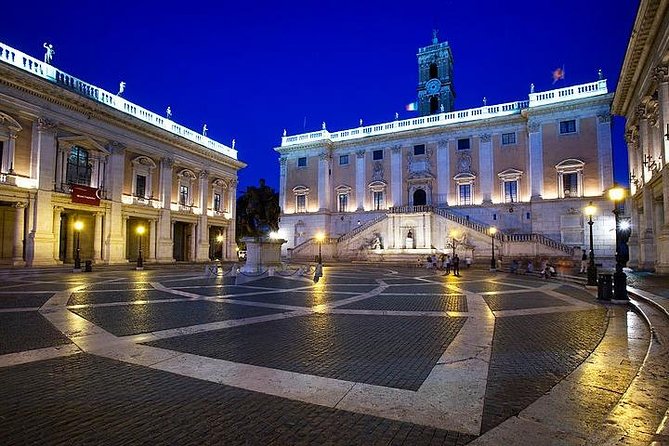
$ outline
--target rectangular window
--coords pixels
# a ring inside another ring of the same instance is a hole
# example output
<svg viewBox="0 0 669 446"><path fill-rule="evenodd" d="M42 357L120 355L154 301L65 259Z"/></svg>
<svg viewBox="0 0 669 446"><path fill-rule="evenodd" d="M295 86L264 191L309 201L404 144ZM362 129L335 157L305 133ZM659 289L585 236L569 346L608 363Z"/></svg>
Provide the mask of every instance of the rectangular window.
<svg viewBox="0 0 669 446"><path fill-rule="evenodd" d="M348 198L348 194L339 194L338 197L338 211L341 212L347 212Z"/></svg>
<svg viewBox="0 0 669 446"><path fill-rule="evenodd" d="M569 120L567 121L561 121L560 124L560 134L576 133L576 121L574 120Z"/></svg>
<svg viewBox="0 0 669 446"><path fill-rule="evenodd" d="M513 133L506 133L502 134L502 145L506 145L515 144L516 142L516 136L515 132Z"/></svg>
<svg viewBox="0 0 669 446"><path fill-rule="evenodd" d="M458 139L457 144L458 150L466 150L470 149L470 140L469 138L466 138L462 139Z"/></svg>
<svg viewBox="0 0 669 446"><path fill-rule="evenodd" d="M509 203L518 202L518 194L517 196L518 188L518 180L513 180L511 181L504 181L504 202Z"/></svg>
<svg viewBox="0 0 669 446"><path fill-rule="evenodd" d="M307 165L307 158L305 157L299 157L297 160L297 167L306 167Z"/></svg>
<svg viewBox="0 0 669 446"><path fill-rule="evenodd" d="M423 144L419 144L421 145L415 145L414 148L414 155L424 155L425 153L425 145Z"/></svg>
<svg viewBox="0 0 669 446"><path fill-rule="evenodd" d="M562 174L563 184L563 195L565 198L572 197L578 197L578 173L566 173Z"/></svg>
<svg viewBox="0 0 669 446"><path fill-rule="evenodd" d="M185 185L180 185L179 192L179 204L184 206L189 205L189 187Z"/></svg>
<svg viewBox="0 0 669 446"><path fill-rule="evenodd" d="M348 165L349 163L349 155L340 155L339 160L339 165Z"/></svg>
<svg viewBox="0 0 669 446"><path fill-rule="evenodd" d="M138 197L145 197L146 195L146 176L142 175L136 175L135 195Z"/></svg>
<svg viewBox="0 0 669 446"><path fill-rule="evenodd" d="M459 204L462 205L471 205L472 203L472 199L471 195L472 187L469 183L465 185L459 185Z"/></svg>
<svg viewBox="0 0 669 446"><path fill-rule="evenodd" d="M217 212L220 212L221 208L221 196L219 193L215 193L214 195L213 204L213 210Z"/></svg>
<svg viewBox="0 0 669 446"><path fill-rule="evenodd" d="M297 195L296 198L296 208L297 212L305 212L306 210L306 195Z"/></svg>
<svg viewBox="0 0 669 446"><path fill-rule="evenodd" d="M383 160L383 150L374 150L373 153L373 160Z"/></svg>
<svg viewBox="0 0 669 446"><path fill-rule="evenodd" d="M375 210L379 210L383 209L383 192L381 191L377 191L373 192L373 209Z"/></svg>

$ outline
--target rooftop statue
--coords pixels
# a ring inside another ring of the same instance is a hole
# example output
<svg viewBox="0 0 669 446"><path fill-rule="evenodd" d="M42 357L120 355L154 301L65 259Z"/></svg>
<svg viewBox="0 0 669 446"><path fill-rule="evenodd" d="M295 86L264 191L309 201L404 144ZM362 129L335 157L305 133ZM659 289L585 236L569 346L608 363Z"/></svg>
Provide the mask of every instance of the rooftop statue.
<svg viewBox="0 0 669 446"><path fill-rule="evenodd" d="M117 96L120 96L124 93L126 84L124 81L121 81L119 84L119 90L117 94Z"/></svg>
<svg viewBox="0 0 669 446"><path fill-rule="evenodd" d="M49 44L45 42L42 46L46 49L44 57L44 62L48 64L51 64L55 51L52 44Z"/></svg>
<svg viewBox="0 0 669 446"><path fill-rule="evenodd" d="M171 119L172 115L171 107L169 105L166 110L166 115L167 119Z"/></svg>

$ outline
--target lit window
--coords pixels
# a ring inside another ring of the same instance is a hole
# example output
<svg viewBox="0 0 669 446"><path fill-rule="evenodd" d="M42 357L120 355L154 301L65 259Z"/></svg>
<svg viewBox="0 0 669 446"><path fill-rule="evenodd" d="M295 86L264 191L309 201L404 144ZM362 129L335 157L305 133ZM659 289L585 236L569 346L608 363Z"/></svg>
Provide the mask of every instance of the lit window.
<svg viewBox="0 0 669 446"><path fill-rule="evenodd" d="M515 144L516 142L516 134L514 133L506 133L502 134L502 145L506 145Z"/></svg>
<svg viewBox="0 0 669 446"><path fill-rule="evenodd" d="M574 120L568 120L566 121L561 121L559 126L560 128L560 134L576 133L576 121Z"/></svg>
<svg viewBox="0 0 669 446"><path fill-rule="evenodd" d="M348 154L346 155L340 155L339 160L339 165L348 165L349 163L349 156Z"/></svg>
<svg viewBox="0 0 669 446"><path fill-rule="evenodd" d="M146 176L144 175L137 175L136 177L135 190L135 195L138 197L145 197L146 195Z"/></svg>
<svg viewBox="0 0 669 446"><path fill-rule="evenodd" d="M504 201L507 203L511 203L518 202L518 180L513 180L511 181L504 181Z"/></svg>
<svg viewBox="0 0 669 446"><path fill-rule="evenodd" d="M180 185L179 192L179 204L184 206L189 205L189 187L185 185Z"/></svg>
<svg viewBox="0 0 669 446"><path fill-rule="evenodd" d="M472 189L471 184L460 184L459 187L459 205L472 205Z"/></svg>
<svg viewBox="0 0 669 446"><path fill-rule="evenodd" d="M585 164L582 160L576 159L567 159L559 163L555 166L558 174L558 198L570 198L583 196L583 173Z"/></svg>
<svg viewBox="0 0 669 446"><path fill-rule="evenodd" d="M562 174L563 192L563 196L567 198L568 197L579 197L578 184L578 173L573 173L566 173Z"/></svg>
<svg viewBox="0 0 669 446"><path fill-rule="evenodd" d="M213 210L217 212L220 212L221 208L221 196L219 193L215 193L214 195L213 204Z"/></svg>
<svg viewBox="0 0 669 446"><path fill-rule="evenodd" d="M297 160L297 167L306 167L307 165L307 158L305 157L299 157Z"/></svg>
<svg viewBox="0 0 669 446"><path fill-rule="evenodd" d="M423 144L419 144L421 145L415 145L414 148L414 155L424 155L425 153L425 145Z"/></svg>
<svg viewBox="0 0 669 446"><path fill-rule="evenodd" d="M306 195L297 195L296 198L296 208L297 212L306 212Z"/></svg>
<svg viewBox="0 0 669 446"><path fill-rule="evenodd" d="M81 147L73 147L68 156L66 178L68 184L90 185L92 169L92 165L89 159L89 152Z"/></svg>
<svg viewBox="0 0 669 446"><path fill-rule="evenodd" d="M373 209L375 210L379 210L383 209L384 200L382 191L374 191L373 194Z"/></svg>
<svg viewBox="0 0 669 446"><path fill-rule="evenodd" d="M470 139L468 138L464 138L462 139L458 139L457 144L458 150L469 150L470 148Z"/></svg>
<svg viewBox="0 0 669 446"><path fill-rule="evenodd" d="M348 194L343 194L343 193L338 195L338 212L347 212L348 200Z"/></svg>
<svg viewBox="0 0 669 446"><path fill-rule="evenodd" d="M382 160L383 158L383 150L374 150L373 153L373 160Z"/></svg>

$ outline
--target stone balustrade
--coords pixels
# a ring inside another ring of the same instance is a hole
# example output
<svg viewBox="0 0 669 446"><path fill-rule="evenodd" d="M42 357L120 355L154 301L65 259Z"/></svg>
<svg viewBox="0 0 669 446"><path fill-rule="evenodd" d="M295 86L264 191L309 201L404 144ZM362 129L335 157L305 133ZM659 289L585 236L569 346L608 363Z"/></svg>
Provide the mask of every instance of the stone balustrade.
<svg viewBox="0 0 669 446"><path fill-rule="evenodd" d="M26 54L0 42L0 61L16 67L101 103L148 123L189 140L224 155L237 159L237 150L213 140L197 132L180 125L171 120L149 111L117 95L111 93L59 70L51 65L36 59Z"/></svg>
<svg viewBox="0 0 669 446"><path fill-rule="evenodd" d="M337 141L342 141L394 133L401 131L420 129L518 114L525 109L564 101L591 97L608 93L606 80L600 80L595 82L537 93L529 93L529 100L486 106L470 109L400 120L333 132L324 129L314 132L282 137L282 147L304 144L322 140Z"/></svg>

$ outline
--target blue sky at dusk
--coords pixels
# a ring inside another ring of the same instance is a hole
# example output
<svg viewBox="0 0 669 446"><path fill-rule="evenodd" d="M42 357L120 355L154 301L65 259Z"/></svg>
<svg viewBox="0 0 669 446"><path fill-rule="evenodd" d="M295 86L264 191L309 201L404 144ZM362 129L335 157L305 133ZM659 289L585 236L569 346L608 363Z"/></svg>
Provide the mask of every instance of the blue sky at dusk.
<svg viewBox="0 0 669 446"><path fill-rule="evenodd" d="M418 47L430 44L432 28L439 29L439 39L448 41L453 52L456 110L481 106L484 95L489 105L526 99L532 82L538 91L595 81L599 67L603 70L610 91L614 91L639 2L632 0L490 1L485 0L401 2L388 1L244 2L104 2L65 1L9 2L3 6L2 42L41 59L45 40L55 47L54 65L74 76L115 93L121 80L127 82L125 98L154 112L163 113L169 104L175 121L199 132L205 122L211 138L229 145L235 138L240 159L250 165L240 172L239 192L265 178L270 186L278 189L278 155L274 151L285 127L289 135L320 129L323 120L331 131L358 126L361 117L365 125L392 120L396 111L402 119L417 115L403 108L416 97ZM614 119L614 159L617 179L627 182L627 159L623 136L623 119ZM566 79L552 86L551 71L565 65Z"/></svg>

